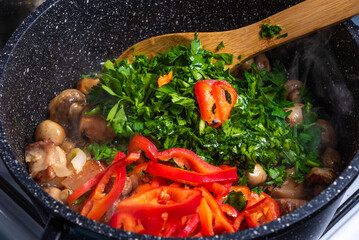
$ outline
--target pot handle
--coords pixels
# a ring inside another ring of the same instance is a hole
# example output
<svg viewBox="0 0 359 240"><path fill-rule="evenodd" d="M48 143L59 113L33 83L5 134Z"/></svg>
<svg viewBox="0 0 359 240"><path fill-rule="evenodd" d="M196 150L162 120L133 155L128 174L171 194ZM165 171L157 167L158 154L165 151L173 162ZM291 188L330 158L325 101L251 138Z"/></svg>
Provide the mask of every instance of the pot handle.
<svg viewBox="0 0 359 240"><path fill-rule="evenodd" d="M54 217L50 217L47 222L42 235L41 240L58 240L62 239L61 236L62 236L63 228L64 225Z"/></svg>

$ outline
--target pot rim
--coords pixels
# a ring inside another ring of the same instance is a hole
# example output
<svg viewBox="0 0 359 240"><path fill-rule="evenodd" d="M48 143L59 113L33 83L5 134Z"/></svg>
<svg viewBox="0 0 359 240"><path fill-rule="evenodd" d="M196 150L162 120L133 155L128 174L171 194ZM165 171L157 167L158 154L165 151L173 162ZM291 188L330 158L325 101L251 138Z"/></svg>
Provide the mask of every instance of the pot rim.
<svg viewBox="0 0 359 240"><path fill-rule="evenodd" d="M65 218L70 223L76 226L84 228L89 231L101 234L106 237L124 237L129 238L144 239L150 237L145 235L128 232L118 229L113 228L109 226L87 218L69 209L64 205L58 202L48 195L35 181L31 179L28 173L16 158L7 140L2 120L0 115L0 150L2 153L2 158L6 166L17 182L31 199L47 210L53 216ZM219 235L212 237L203 237L200 239L209 239L218 238L229 239L233 238L240 239L252 239L267 235L271 235L292 227L299 222L302 222L323 209L332 202L338 199L343 191L347 189L359 172L359 153L357 153L349 164L342 172L338 178L326 189L308 203L299 209L269 223L258 227L230 234ZM2 83L4 78L7 64L12 55L13 51L31 26L48 10L64 0L47 0L26 18L15 31L4 47L0 55L0 96L3 89ZM163 237L158 237L150 236L154 239L163 239Z"/></svg>

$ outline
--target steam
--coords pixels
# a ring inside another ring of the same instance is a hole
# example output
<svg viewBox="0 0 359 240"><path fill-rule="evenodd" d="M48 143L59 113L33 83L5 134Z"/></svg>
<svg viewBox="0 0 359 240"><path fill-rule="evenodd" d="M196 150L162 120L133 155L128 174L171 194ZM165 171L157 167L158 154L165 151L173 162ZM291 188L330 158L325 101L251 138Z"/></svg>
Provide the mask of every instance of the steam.
<svg viewBox="0 0 359 240"><path fill-rule="evenodd" d="M334 54L331 50L328 43L332 32L328 31L322 31L312 36L299 41L296 44L299 50L297 51L289 68L289 73L290 79L298 79L304 82L304 84L310 86L310 90L315 92L315 97L323 100L333 112L333 114L348 115L352 113L353 105L353 97L347 86Z"/></svg>

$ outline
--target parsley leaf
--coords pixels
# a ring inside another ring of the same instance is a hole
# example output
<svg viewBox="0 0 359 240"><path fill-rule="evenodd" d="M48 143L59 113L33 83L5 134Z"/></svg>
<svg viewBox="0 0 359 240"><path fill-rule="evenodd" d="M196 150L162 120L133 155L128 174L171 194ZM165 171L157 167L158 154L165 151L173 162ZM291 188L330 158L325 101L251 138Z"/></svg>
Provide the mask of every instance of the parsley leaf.
<svg viewBox="0 0 359 240"><path fill-rule="evenodd" d="M225 48L223 41L221 41L221 42L217 47L218 52L221 48Z"/></svg>

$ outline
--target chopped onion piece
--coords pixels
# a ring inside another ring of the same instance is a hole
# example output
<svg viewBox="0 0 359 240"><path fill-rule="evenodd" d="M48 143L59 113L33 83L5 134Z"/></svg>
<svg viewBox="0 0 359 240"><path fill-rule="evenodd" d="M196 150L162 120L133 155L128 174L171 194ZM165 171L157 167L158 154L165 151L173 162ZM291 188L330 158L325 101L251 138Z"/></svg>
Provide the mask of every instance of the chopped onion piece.
<svg viewBox="0 0 359 240"><path fill-rule="evenodd" d="M71 162L73 166L76 171L77 174L81 171L83 167L86 162L87 155L86 157L86 155L81 149L77 148L75 149L76 155L71 161Z"/></svg>

